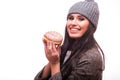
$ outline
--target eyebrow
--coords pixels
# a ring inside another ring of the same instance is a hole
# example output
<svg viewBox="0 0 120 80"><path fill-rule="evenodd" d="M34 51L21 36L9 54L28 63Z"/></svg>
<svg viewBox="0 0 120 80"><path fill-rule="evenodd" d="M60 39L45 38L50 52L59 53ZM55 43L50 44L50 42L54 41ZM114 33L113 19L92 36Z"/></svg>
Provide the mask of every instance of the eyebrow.
<svg viewBox="0 0 120 80"><path fill-rule="evenodd" d="M85 17L83 15L79 14L78 13L79 17ZM73 14L69 14L68 17L71 16L73 16L74 12Z"/></svg>
<svg viewBox="0 0 120 80"><path fill-rule="evenodd" d="M80 17L86 18L86 17L80 14L77 16ZM73 14L69 14L71 15L68 15L68 18L72 16L73 16Z"/></svg>

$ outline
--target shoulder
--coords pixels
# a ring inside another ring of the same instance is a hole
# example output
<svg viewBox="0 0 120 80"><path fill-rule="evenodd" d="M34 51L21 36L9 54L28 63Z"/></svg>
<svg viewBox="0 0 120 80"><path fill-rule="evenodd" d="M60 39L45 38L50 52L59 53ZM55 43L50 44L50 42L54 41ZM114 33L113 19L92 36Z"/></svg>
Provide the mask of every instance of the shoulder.
<svg viewBox="0 0 120 80"><path fill-rule="evenodd" d="M102 68L102 57L100 52L97 48L93 47L95 48L92 48L87 51L80 56L77 60L77 66L81 66L82 68L82 66L87 68L89 70L95 71L99 69L100 71Z"/></svg>
<svg viewBox="0 0 120 80"><path fill-rule="evenodd" d="M102 56L101 53L98 48L94 47L90 49L83 53L82 54L80 57L80 59L85 59L95 61L101 61L102 60Z"/></svg>

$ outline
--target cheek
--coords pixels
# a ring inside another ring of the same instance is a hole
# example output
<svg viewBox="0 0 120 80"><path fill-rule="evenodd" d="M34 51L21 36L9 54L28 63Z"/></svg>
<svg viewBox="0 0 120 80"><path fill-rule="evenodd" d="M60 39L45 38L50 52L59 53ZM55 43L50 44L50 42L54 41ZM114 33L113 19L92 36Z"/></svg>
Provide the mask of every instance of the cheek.
<svg viewBox="0 0 120 80"><path fill-rule="evenodd" d="M66 24L66 28L69 35L69 29L67 25Z"/></svg>
<svg viewBox="0 0 120 80"><path fill-rule="evenodd" d="M69 32L69 26L70 24L67 20L66 24L67 32Z"/></svg>
<svg viewBox="0 0 120 80"><path fill-rule="evenodd" d="M88 26L85 26L81 28L81 35L83 35L87 32L88 28Z"/></svg>
<svg viewBox="0 0 120 80"><path fill-rule="evenodd" d="M84 31L82 32L86 32L87 31L89 26L89 22L87 21L83 23L81 23L81 29Z"/></svg>
<svg viewBox="0 0 120 80"><path fill-rule="evenodd" d="M69 26L70 24L70 22L68 20L66 23L66 26Z"/></svg>
<svg viewBox="0 0 120 80"><path fill-rule="evenodd" d="M82 29L84 33L88 30L88 26L84 26L86 27L82 27L84 28Z"/></svg>

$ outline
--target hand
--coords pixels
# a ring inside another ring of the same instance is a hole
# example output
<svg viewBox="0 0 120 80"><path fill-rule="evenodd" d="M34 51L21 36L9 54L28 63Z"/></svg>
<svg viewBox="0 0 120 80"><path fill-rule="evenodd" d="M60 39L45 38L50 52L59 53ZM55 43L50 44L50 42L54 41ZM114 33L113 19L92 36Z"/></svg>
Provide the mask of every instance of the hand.
<svg viewBox="0 0 120 80"><path fill-rule="evenodd" d="M55 64L60 62L60 50L61 46L59 45L55 45L52 41L46 42L43 40L45 52L46 56L50 63L51 64Z"/></svg>

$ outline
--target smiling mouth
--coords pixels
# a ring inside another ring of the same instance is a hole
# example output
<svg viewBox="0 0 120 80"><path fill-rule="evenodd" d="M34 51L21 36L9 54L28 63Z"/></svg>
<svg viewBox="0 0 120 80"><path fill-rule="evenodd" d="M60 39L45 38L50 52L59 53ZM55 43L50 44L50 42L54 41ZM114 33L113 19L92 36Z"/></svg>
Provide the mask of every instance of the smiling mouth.
<svg viewBox="0 0 120 80"><path fill-rule="evenodd" d="M70 28L71 33L72 32L76 32L81 30L77 28L76 28Z"/></svg>

